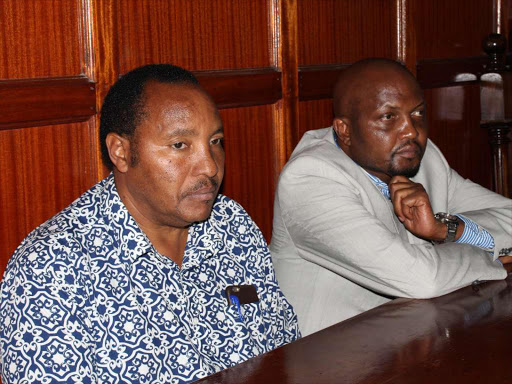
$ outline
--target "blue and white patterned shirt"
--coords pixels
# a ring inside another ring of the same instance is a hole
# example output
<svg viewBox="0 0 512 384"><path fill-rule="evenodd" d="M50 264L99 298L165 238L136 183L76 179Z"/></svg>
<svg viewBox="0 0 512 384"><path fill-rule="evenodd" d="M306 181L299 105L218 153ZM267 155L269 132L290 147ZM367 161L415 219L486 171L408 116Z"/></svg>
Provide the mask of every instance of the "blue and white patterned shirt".
<svg viewBox="0 0 512 384"><path fill-rule="evenodd" d="M137 225L120 199L112 175L97 184L68 207L32 232L17 249L7 267L1 287L0 306L0 369L3 384L24 383L181 383L193 381L295 340L300 336L295 313L277 285L269 252L262 234L241 206L224 196L219 195L208 220L190 226L182 269L169 259L160 255ZM224 293L226 286L252 283L256 288L260 302L241 305L241 317L235 305L228 306Z"/></svg>

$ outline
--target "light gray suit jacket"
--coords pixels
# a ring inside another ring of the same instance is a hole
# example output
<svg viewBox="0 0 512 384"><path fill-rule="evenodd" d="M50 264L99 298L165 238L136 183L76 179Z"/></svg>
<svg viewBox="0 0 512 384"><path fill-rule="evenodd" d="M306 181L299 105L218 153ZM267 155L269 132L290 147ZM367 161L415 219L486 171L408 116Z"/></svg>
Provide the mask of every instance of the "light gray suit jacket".
<svg viewBox="0 0 512 384"><path fill-rule="evenodd" d="M270 247L279 284L296 311L303 336L307 335L386 302L395 297L428 298L439 296L468 285L477 280L494 280L506 278L506 271L496 259L500 249L512 246L512 201L490 191L462 177L452 170L437 147L429 141L418 173L413 180L422 184L428 193L434 212L461 213L484 228L494 237L495 245L493 258L487 250L465 244L452 243L436 245L416 237L405 229L394 213L392 203L385 198L363 170L335 145L331 127L307 132L301 140L281 174L275 198L273 235Z"/></svg>

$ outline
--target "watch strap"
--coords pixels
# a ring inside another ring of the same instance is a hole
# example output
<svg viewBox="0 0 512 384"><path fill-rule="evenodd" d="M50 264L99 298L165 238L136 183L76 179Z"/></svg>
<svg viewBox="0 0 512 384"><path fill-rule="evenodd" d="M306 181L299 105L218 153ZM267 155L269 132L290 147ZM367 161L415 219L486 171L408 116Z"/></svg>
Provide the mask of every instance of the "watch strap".
<svg viewBox="0 0 512 384"><path fill-rule="evenodd" d="M459 224L457 216L453 216L443 212L435 213L435 218L439 221L447 226L447 234L445 238L441 243L445 243L454 242L455 240L458 227Z"/></svg>

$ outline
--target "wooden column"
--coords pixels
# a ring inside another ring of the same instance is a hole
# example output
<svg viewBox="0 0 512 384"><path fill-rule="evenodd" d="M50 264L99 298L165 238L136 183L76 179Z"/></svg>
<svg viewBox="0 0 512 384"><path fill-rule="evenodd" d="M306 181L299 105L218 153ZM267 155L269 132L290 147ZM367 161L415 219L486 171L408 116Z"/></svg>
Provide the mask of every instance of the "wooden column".
<svg viewBox="0 0 512 384"><path fill-rule="evenodd" d="M509 135L512 129L512 72L505 62L506 38L503 34L492 33L484 40L483 47L489 57L489 63L485 66L485 70L480 79L481 126L488 131L492 158L492 186L494 191L507 197L511 196L511 188L509 184L509 171L508 146L510 142Z"/></svg>

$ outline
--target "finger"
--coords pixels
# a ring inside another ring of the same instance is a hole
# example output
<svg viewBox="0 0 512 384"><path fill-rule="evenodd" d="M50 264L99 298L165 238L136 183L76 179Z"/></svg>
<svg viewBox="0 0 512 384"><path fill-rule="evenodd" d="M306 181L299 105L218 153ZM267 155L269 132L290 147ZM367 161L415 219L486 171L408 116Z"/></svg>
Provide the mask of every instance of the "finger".
<svg viewBox="0 0 512 384"><path fill-rule="evenodd" d="M402 198L401 203L402 207L402 211L407 219L412 220L417 220L422 215L429 214L433 216L428 196L422 189L416 189L415 191Z"/></svg>
<svg viewBox="0 0 512 384"><path fill-rule="evenodd" d="M397 215L402 222L405 217L411 219L412 217L410 212L410 208L416 205L415 201L418 195L418 187L413 184L408 184L407 187L400 187L394 191L392 197L392 201L396 215Z"/></svg>
<svg viewBox="0 0 512 384"><path fill-rule="evenodd" d="M400 183L406 183L408 182L412 183L412 181L408 178L407 177L398 175L399 176L393 176L390 181L389 184Z"/></svg>
<svg viewBox="0 0 512 384"><path fill-rule="evenodd" d="M390 191L390 195L392 198L396 191L409 188L415 184L415 183L406 178L402 176L396 176L394 177L393 177L388 185L389 191Z"/></svg>

